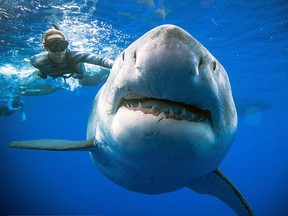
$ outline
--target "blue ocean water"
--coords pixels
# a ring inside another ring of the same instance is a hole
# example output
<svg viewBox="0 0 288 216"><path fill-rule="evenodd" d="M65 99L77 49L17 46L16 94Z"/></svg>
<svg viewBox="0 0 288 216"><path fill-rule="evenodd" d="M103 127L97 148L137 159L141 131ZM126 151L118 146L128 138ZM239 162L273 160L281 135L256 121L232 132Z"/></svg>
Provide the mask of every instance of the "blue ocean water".
<svg viewBox="0 0 288 216"><path fill-rule="evenodd" d="M288 207L288 142L286 138L288 114L286 108L288 104L288 7L287 1L255 1L237 0L232 2L219 0L178 1L172 0L81 0L70 1L40 0L27 1L13 0L1 0L0 8L0 102L5 103L9 98L17 93L17 86L34 69L29 63L29 57L43 51L41 36L44 31L51 27L51 23L57 23L67 36L73 49L89 51L113 59L132 42L149 30L159 25L169 23L177 25L185 29L204 45L224 66L229 76L239 116L238 134L231 149L220 168L238 188L246 198L256 215L287 215ZM25 103L26 121L21 121L21 112L16 112L8 117L0 117L0 215L198 215L235 215L233 211L217 198L197 194L187 189L183 189L176 192L153 196L127 191L105 178L94 166L87 152L53 152L12 149L7 146L13 140L52 138L81 140L85 138L87 121L92 101L101 85L94 87L80 87L72 83L69 87L44 96L21 97Z"/></svg>

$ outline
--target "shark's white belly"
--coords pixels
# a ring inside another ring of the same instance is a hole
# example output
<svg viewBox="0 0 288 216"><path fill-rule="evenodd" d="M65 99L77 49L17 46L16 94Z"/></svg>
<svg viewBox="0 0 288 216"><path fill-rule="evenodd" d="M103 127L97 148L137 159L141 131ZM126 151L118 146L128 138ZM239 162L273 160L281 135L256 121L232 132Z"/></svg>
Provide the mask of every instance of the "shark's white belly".
<svg viewBox="0 0 288 216"><path fill-rule="evenodd" d="M120 108L116 115L111 120L102 119L101 112L106 112L98 106L94 109L100 111L99 120L95 128L98 147L91 155L96 165L104 175L116 183L130 190L150 194L164 193L176 190L184 186L187 182L204 175L216 169L224 157L228 149L223 143L214 142L215 139L212 127L205 122L198 122L192 123L185 120L176 120L167 118L164 114L157 116L146 114L140 111L132 111L124 107ZM91 131L91 138L93 135L93 131ZM105 121L105 125L100 123Z"/></svg>

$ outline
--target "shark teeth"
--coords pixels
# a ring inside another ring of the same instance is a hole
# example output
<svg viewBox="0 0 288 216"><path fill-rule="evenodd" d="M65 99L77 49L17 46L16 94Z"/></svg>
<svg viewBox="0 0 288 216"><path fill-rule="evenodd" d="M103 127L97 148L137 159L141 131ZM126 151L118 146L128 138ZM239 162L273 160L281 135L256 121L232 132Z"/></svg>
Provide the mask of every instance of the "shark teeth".
<svg viewBox="0 0 288 216"><path fill-rule="evenodd" d="M123 98L120 106L125 106L127 109L135 111L140 111L146 114L151 114L155 116L160 116L158 115L164 116L168 119L181 120L186 120L190 122L202 122L210 118L210 112L206 110L202 110L198 108L193 106L175 102L167 100L148 98L130 99Z"/></svg>

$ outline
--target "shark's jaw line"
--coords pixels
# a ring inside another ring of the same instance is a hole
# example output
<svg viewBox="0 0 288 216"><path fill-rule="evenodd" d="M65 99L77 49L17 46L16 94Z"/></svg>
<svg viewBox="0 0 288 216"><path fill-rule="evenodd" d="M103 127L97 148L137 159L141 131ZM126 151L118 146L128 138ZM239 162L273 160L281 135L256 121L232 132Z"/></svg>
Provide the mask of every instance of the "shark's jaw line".
<svg viewBox="0 0 288 216"><path fill-rule="evenodd" d="M204 122L208 121L211 122L211 118L210 111L204 110L192 105L184 104L186 103L177 102L165 99L154 98L137 95L133 97L129 96L127 97L123 97L120 101L118 108L123 107L127 108L128 110L135 111L140 111L145 114L149 115L160 116L163 118L174 120L178 121L185 120L189 122Z"/></svg>

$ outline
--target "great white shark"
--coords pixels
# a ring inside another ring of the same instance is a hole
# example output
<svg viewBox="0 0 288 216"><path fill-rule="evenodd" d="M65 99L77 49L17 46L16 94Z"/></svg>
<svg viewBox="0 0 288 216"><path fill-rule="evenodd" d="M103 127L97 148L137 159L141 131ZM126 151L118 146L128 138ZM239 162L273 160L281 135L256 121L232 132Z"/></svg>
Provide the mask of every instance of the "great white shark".
<svg viewBox="0 0 288 216"><path fill-rule="evenodd" d="M88 150L93 161L98 168L108 179L129 190L149 194L160 194L174 191L187 187L198 193L216 196L227 204L239 215L253 215L252 211L244 198L236 188L218 168L233 143L237 128L237 114L228 77L224 68L209 51L186 31L174 25L162 25L151 30L135 41L116 58L107 81L99 91L94 100L88 122L86 140L82 141L60 140L38 140L16 141L11 143L11 147L51 150Z"/></svg>

